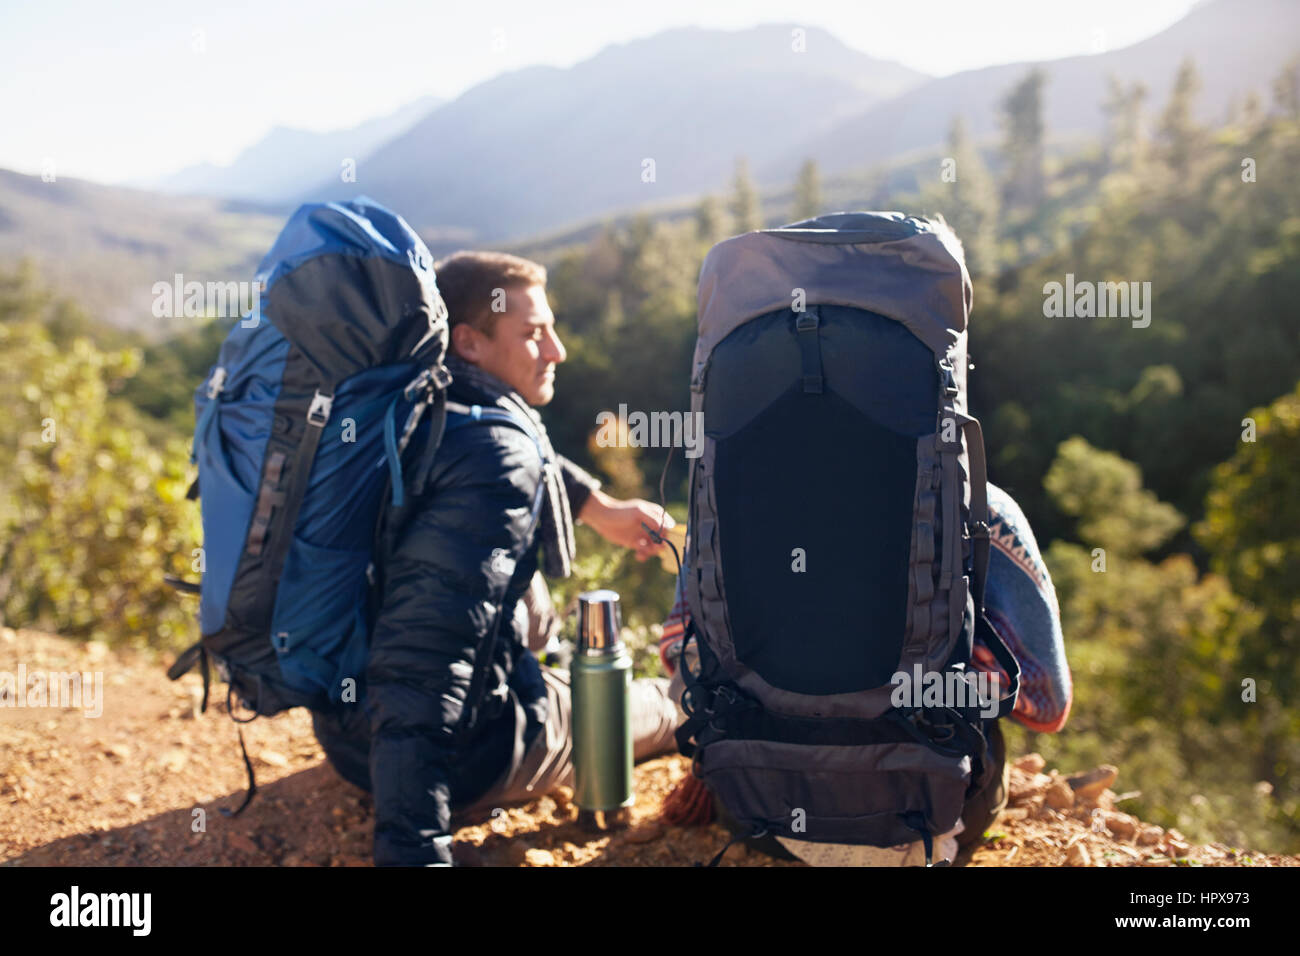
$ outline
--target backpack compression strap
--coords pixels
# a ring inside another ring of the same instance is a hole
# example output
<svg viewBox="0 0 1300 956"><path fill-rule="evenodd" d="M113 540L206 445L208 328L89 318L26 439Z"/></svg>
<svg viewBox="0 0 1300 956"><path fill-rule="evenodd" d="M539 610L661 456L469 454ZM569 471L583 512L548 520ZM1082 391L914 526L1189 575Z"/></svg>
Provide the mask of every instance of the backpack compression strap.
<svg viewBox="0 0 1300 956"><path fill-rule="evenodd" d="M999 698L997 717L1001 718L1011 714L1018 696L1020 676L1019 664L1005 642L985 617L985 594L990 555L990 536L987 494L987 472L985 450L980 422L972 416L955 413L967 440L967 450L969 455L971 492L970 519L973 564L972 585L976 619L976 632L995 657L1008 676L1011 688Z"/></svg>

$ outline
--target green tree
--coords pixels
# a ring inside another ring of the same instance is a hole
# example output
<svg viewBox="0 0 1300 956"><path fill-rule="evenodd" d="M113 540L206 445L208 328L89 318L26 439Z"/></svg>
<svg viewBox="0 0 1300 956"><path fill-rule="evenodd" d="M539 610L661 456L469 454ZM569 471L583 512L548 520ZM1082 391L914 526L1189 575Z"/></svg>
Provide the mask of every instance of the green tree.
<svg viewBox="0 0 1300 956"><path fill-rule="evenodd" d="M1284 116L1293 121L1300 120L1300 55L1289 61L1274 81L1273 92L1275 103Z"/></svg>
<svg viewBox="0 0 1300 956"><path fill-rule="evenodd" d="M1112 74L1108 81L1108 96L1102 107L1107 119L1106 156L1108 169L1115 170L1132 169L1140 164L1144 154L1145 146L1142 122L1143 103L1148 94L1146 86L1138 81L1126 87Z"/></svg>
<svg viewBox="0 0 1300 956"><path fill-rule="evenodd" d="M704 244L711 246L719 240L723 234L722 213L721 204L715 196L709 195L703 198L696 207L694 217L696 237Z"/></svg>
<svg viewBox="0 0 1300 956"><path fill-rule="evenodd" d="M193 639L193 607L162 580L167 573L194 578L192 550L201 544L196 507L184 498L189 481L185 444L177 438L161 443L141 426L141 415L113 393L138 369L140 354L133 350L103 351L83 336L57 343L37 320L9 317L0 326L0 350L6 357L0 372L0 403L7 411L0 423L0 610L9 626L41 626L65 635L175 648Z"/></svg>
<svg viewBox="0 0 1300 956"><path fill-rule="evenodd" d="M1241 125L1248 131L1256 130L1263 118L1264 111L1259 92L1250 89L1244 97L1240 118Z"/></svg>
<svg viewBox="0 0 1300 956"><path fill-rule="evenodd" d="M1262 624L1244 643L1239 678L1251 678L1258 683L1258 699L1251 712L1260 738L1259 773L1292 800L1300 798L1300 709L1296 705L1300 684L1300 476L1300 385L1265 408L1253 409L1243 427L1243 440L1235 456L1215 469L1204 520L1194 528L1199 541L1210 552L1212 567L1230 581L1234 589L1262 612ZM1293 819L1300 831L1299 812Z"/></svg>
<svg viewBox="0 0 1300 956"><path fill-rule="evenodd" d="M1001 113L1004 136L1002 152L1006 170L1003 188L1003 200L1010 207L1037 207L1045 195L1043 93L1047 75L1041 68L1033 68L1002 100Z"/></svg>
<svg viewBox="0 0 1300 956"><path fill-rule="evenodd" d="M1201 575L1189 556L1179 553L1153 564L1141 554L1160 546L1183 518L1141 486L1137 467L1076 437L1062 444L1044 482L1058 507L1077 517L1080 543L1057 540L1044 553L1057 593L1075 689L1070 726L1056 739L1031 743L1070 763L1113 762L1142 792L1136 809L1142 817L1185 829L1192 837L1275 847L1288 838L1276 824L1276 806L1255 796L1254 746L1237 681L1242 650L1259 621L1258 613L1237 595L1222 575Z"/></svg>
<svg viewBox="0 0 1300 956"><path fill-rule="evenodd" d="M1205 140L1204 130L1196 123L1194 114L1195 100L1201 88L1200 76L1194 61L1189 57L1180 65L1170 97L1160 121L1159 128L1164 162L1176 174L1181 177L1187 176L1196 163Z"/></svg>
<svg viewBox="0 0 1300 956"><path fill-rule="evenodd" d="M997 233L999 213L998 191L977 149L970 140L964 120L959 114L952 121L948 138L949 157L953 162L953 176L949 182L941 174L941 183L934 195L945 217L962 241L969 271L974 276L995 274L997 270Z"/></svg>
<svg viewBox="0 0 1300 956"><path fill-rule="evenodd" d="M810 158L802 164L795 187L793 222L814 218L822 212L822 198L820 174L816 161Z"/></svg>
<svg viewBox="0 0 1300 956"><path fill-rule="evenodd" d="M1045 476L1044 485L1060 510L1078 519L1078 535L1082 540L1098 545L1111 554L1126 556L1141 554L1159 548L1185 521L1173 507L1158 500L1156 496L1142 487L1141 473L1137 466L1112 453L1093 448L1083 437L1074 436L1059 446L1056 460Z"/></svg>
<svg viewBox="0 0 1300 956"><path fill-rule="evenodd" d="M730 204L734 233L740 234L762 228L761 208L757 191L750 176L747 161L742 157L736 161Z"/></svg>

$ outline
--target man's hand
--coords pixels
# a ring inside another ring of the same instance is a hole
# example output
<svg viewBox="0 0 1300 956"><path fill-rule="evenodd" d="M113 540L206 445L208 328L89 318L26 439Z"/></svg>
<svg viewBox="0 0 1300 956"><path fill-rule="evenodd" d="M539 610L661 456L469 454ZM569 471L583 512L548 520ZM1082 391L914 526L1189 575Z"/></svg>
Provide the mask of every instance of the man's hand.
<svg viewBox="0 0 1300 956"><path fill-rule="evenodd" d="M578 516L579 520L593 528L599 534L612 543L635 550L638 562L657 555L665 548L664 544L654 542L642 523L658 530L672 528L676 522L658 505L642 499L616 499L597 489L592 491Z"/></svg>

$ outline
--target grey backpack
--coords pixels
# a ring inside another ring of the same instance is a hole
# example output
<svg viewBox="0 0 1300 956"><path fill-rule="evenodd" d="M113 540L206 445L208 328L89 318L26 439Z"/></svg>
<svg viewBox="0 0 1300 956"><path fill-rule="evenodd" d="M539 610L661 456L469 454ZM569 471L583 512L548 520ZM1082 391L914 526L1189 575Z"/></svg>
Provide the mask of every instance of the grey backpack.
<svg viewBox="0 0 1300 956"><path fill-rule="evenodd" d="M955 827L966 801L989 773L984 725L1014 708L1019 672L1014 658L983 616L983 591L989 553L984 449L978 421L966 413L967 327L972 291L959 242L945 224L895 213L843 213L730 238L712 248L701 269L691 411L703 414L704 447L691 464L686 598L691 622L685 644L698 643L699 674L684 666L686 721L678 733L679 747L728 813L752 835L888 847L923 839L929 865L933 838ZM976 634L995 654L1012 685L992 696L920 701L920 689L899 705L900 678L935 674L961 695Z"/></svg>

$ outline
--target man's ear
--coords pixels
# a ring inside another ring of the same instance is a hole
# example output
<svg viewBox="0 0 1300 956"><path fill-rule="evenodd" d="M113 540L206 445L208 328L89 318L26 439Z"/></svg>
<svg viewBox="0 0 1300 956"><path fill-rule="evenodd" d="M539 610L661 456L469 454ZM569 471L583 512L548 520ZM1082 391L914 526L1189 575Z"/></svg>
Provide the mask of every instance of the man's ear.
<svg viewBox="0 0 1300 956"><path fill-rule="evenodd" d="M453 350L458 356L467 361L474 362L479 358L479 338L481 334L468 323L459 323L451 327L451 342Z"/></svg>

